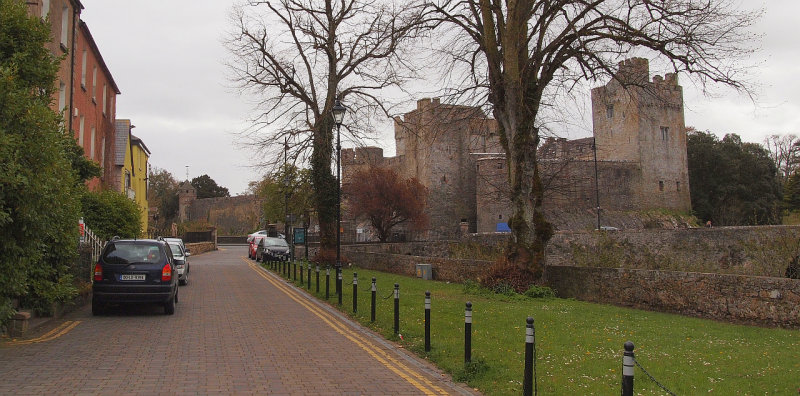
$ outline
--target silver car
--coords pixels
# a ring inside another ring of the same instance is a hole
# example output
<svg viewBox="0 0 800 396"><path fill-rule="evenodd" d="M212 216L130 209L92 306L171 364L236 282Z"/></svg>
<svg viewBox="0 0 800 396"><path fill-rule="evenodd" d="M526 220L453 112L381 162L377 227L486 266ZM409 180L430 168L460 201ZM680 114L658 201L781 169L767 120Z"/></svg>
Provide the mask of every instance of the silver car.
<svg viewBox="0 0 800 396"><path fill-rule="evenodd" d="M173 255L175 265L178 276L179 285L187 285L189 281L189 274L190 270L189 259L190 253L185 250L182 244L175 242L168 242Z"/></svg>

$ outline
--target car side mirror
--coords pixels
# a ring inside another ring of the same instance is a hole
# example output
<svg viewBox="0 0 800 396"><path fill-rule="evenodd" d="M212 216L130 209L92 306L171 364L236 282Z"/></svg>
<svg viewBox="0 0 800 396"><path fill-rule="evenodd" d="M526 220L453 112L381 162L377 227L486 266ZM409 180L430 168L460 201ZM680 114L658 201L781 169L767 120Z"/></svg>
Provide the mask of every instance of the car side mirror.
<svg viewBox="0 0 800 396"><path fill-rule="evenodd" d="M191 256L191 254L188 250L186 251L185 252L185 256L187 257Z"/></svg>

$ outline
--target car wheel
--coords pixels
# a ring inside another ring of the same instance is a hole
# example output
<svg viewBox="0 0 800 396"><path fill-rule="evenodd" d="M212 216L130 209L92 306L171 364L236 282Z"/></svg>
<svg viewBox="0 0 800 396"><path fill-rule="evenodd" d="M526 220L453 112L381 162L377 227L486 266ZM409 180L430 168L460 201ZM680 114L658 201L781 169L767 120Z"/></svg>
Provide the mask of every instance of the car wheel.
<svg viewBox="0 0 800 396"><path fill-rule="evenodd" d="M105 311L103 304L93 299L92 302L92 312L93 316L97 316L102 315Z"/></svg>
<svg viewBox="0 0 800 396"><path fill-rule="evenodd" d="M176 295L168 300L168 301L164 303L164 311L166 315L173 315L175 311L175 305L177 301L177 292Z"/></svg>

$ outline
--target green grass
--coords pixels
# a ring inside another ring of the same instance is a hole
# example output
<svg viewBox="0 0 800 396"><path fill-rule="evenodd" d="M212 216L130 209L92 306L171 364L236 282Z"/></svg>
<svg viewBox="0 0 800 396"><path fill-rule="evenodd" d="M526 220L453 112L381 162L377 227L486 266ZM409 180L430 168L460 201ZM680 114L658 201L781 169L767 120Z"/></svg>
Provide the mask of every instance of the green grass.
<svg viewBox="0 0 800 396"><path fill-rule="evenodd" d="M678 395L713 394L730 395L797 394L800 383L800 331L736 325L694 318L556 298L534 299L518 295L497 295L476 287L425 280L348 267L343 273L343 305L338 308L360 322L432 362L458 379L488 395L517 395L521 393L524 364L525 319L530 316L535 319L538 389L541 394L574 395L607 395L620 393L622 351L625 340L634 342L637 361L662 384ZM464 310L466 300L473 303L472 365L464 366ZM666 394L637 367L635 373L635 392L641 395L662 395ZM431 327L432 352L424 352L424 293L427 289L432 293ZM393 334L393 298L383 299L392 293L394 283L400 283L400 339ZM378 286L377 321L370 324L371 277L376 277ZM358 314L352 314L352 272L359 273ZM337 306L334 275L332 269L330 305ZM324 300L324 270L321 270L319 297ZM311 293L316 295L313 276Z"/></svg>

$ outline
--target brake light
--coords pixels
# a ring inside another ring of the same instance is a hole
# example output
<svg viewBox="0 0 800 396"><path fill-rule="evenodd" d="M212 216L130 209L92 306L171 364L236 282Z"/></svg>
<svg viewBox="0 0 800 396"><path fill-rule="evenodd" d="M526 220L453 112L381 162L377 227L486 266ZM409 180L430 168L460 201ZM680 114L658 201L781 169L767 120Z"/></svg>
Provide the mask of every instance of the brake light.
<svg viewBox="0 0 800 396"><path fill-rule="evenodd" d="M167 282L171 281L172 275L172 271L171 267L169 263L166 263L162 269L162 273L161 278L162 282Z"/></svg>
<svg viewBox="0 0 800 396"><path fill-rule="evenodd" d="M97 281L102 281L103 279L102 265L99 263L97 263L94 268L94 280Z"/></svg>

